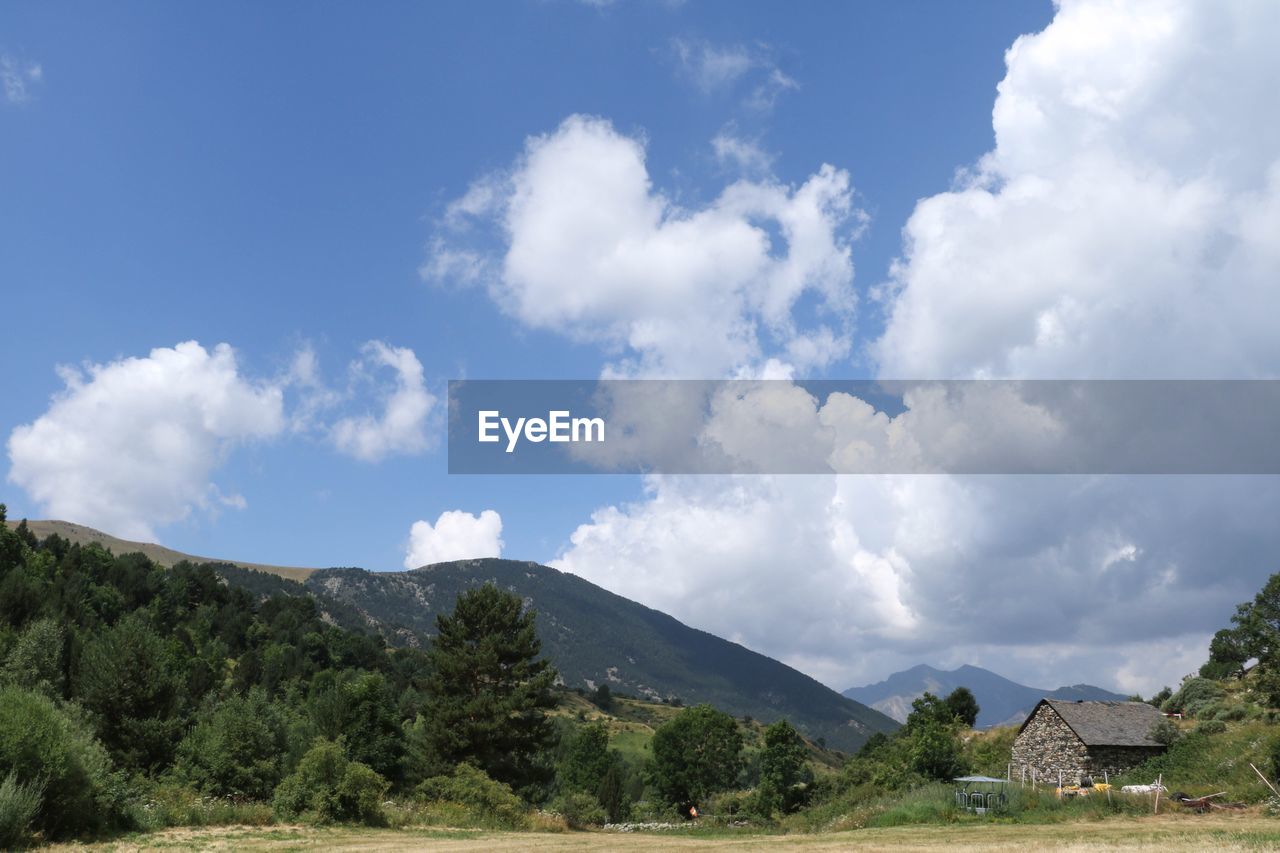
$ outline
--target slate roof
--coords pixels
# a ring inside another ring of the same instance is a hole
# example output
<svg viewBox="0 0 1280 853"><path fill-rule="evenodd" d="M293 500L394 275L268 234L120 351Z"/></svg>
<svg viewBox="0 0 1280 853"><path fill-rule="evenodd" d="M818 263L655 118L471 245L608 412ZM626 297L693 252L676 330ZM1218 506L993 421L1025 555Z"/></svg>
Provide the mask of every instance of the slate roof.
<svg viewBox="0 0 1280 853"><path fill-rule="evenodd" d="M1079 701L1048 699L1042 699L1024 722L1020 734L1042 705L1048 704L1063 720L1086 746L1112 746L1159 747L1164 746L1151 738L1151 729L1164 718L1158 709L1146 703L1133 702Z"/></svg>

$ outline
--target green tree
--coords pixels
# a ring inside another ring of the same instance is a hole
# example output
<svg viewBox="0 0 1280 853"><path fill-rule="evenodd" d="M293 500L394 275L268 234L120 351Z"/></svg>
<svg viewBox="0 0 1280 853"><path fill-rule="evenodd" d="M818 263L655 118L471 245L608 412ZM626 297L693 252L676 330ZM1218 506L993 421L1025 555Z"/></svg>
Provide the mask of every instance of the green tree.
<svg viewBox="0 0 1280 853"><path fill-rule="evenodd" d="M349 758L368 765L380 774L391 779L399 779L404 751L403 732L395 711L395 703L383 674L370 672L350 672L337 675L326 671L314 682L309 707L312 719L319 733L330 740L345 736Z"/></svg>
<svg viewBox="0 0 1280 853"><path fill-rule="evenodd" d="M1250 656L1238 631L1230 629L1220 629L1212 638L1209 649L1209 659L1201 668L1199 673L1202 678L1221 679L1243 675L1244 667Z"/></svg>
<svg viewBox="0 0 1280 853"><path fill-rule="evenodd" d="M628 809L624 793L625 771L621 754L608 748L608 732L603 724L593 724L581 728L564 742L563 755L557 767L557 777L562 791L585 793L596 797L610 821L619 821Z"/></svg>
<svg viewBox="0 0 1280 853"><path fill-rule="evenodd" d="M205 792L219 796L229 796L264 800L269 798L282 777L288 749L287 724L283 710L270 701L261 688L254 688L246 696L233 696L216 705L210 713L199 721L178 747L175 769L177 774Z"/></svg>
<svg viewBox="0 0 1280 853"><path fill-rule="evenodd" d="M768 815L776 811L786 813L794 811L801 801L800 785L813 779L806 762L807 753L803 739L792 725L786 720L779 720L768 726L764 733L764 748L761 755L759 793L762 809Z"/></svg>
<svg viewBox="0 0 1280 853"><path fill-rule="evenodd" d="M126 617L113 627L92 636L86 644L80 662L78 692L84 704L93 714L100 737L116 761L124 767L145 770L157 769L170 763L183 723L178 715L182 697L183 678L173 654L163 639L149 627L142 615L135 613Z"/></svg>
<svg viewBox="0 0 1280 853"><path fill-rule="evenodd" d="M732 787L742 766L742 737L733 718L709 705L701 704L684 710L657 730L651 742L652 755L651 781L663 801L685 809L702 801L709 795Z"/></svg>
<svg viewBox="0 0 1280 853"><path fill-rule="evenodd" d="M121 817L118 780L112 775L108 754L84 721L45 695L15 687L0 688L0 779L13 774L17 784L43 788L42 800L33 824L51 838L65 837L81 832L99 830L118 823Z"/></svg>
<svg viewBox="0 0 1280 853"><path fill-rule="evenodd" d="M963 754L957 730L960 723L947 701L940 699L932 693L927 692L912 702L912 708L900 737L905 737L909 766L915 772L934 780L948 780L964 772Z"/></svg>
<svg viewBox="0 0 1280 853"><path fill-rule="evenodd" d="M971 728L975 725L980 709L975 696L967 687L961 686L955 689L945 698L944 702L951 713L958 721Z"/></svg>
<svg viewBox="0 0 1280 853"><path fill-rule="evenodd" d="M550 690L556 674L547 661L540 658L541 646L536 634L534 611L524 609L521 598L487 583L459 596L452 614L437 617L437 633L428 653L430 672L427 682L427 697L412 754L419 763L411 772L419 777L434 776L464 762L527 795L550 778L551 770L542 757L554 739L554 730L545 712L556 704Z"/></svg>
<svg viewBox="0 0 1280 853"><path fill-rule="evenodd" d="M914 771L934 780L946 781L963 774L965 769L961 747L954 727L949 727L931 720L909 732L909 751L911 767Z"/></svg>
<svg viewBox="0 0 1280 853"><path fill-rule="evenodd" d="M64 686L63 662L64 634L62 626L52 619L44 618L30 623L22 633L4 663L3 678L6 682L44 693L54 698L61 698Z"/></svg>

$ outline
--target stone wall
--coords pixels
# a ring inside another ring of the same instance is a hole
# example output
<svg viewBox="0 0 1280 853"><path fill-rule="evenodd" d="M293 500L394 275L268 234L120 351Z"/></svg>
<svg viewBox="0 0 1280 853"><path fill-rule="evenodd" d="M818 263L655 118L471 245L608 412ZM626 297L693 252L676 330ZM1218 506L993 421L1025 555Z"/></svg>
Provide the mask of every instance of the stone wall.
<svg viewBox="0 0 1280 853"><path fill-rule="evenodd" d="M1029 781L1034 769L1037 781L1057 784L1060 772L1064 782L1075 783L1082 776L1088 774L1089 756L1086 747L1053 709L1048 704L1041 704L1015 741L1012 750L1012 758L1014 778L1020 778L1024 769Z"/></svg>
<svg viewBox="0 0 1280 853"><path fill-rule="evenodd" d="M1091 774L1099 780L1103 778L1104 771L1113 776L1133 768L1144 761L1163 752L1163 747L1128 747L1108 746L1090 748L1088 769Z"/></svg>
<svg viewBox="0 0 1280 853"><path fill-rule="evenodd" d="M1098 746L1087 748L1064 721L1048 704L1040 706L1015 741L1012 750L1013 778L1019 779L1025 769L1027 779L1031 780L1033 768L1037 781L1057 784L1060 772L1063 783L1076 784L1084 777L1089 776L1101 781L1104 774L1115 775L1131 768L1162 751L1162 747L1136 747Z"/></svg>

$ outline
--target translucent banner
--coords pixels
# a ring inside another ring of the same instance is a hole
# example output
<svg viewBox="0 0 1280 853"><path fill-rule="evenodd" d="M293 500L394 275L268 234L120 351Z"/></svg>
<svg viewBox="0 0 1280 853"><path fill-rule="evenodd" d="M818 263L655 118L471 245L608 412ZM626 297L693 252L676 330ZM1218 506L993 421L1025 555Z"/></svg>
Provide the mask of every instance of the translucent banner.
<svg viewBox="0 0 1280 853"><path fill-rule="evenodd" d="M780 380L467 380L449 383L448 463L452 474L603 474L636 473L697 474L1280 474L1280 380L964 380L960 381Z"/></svg>

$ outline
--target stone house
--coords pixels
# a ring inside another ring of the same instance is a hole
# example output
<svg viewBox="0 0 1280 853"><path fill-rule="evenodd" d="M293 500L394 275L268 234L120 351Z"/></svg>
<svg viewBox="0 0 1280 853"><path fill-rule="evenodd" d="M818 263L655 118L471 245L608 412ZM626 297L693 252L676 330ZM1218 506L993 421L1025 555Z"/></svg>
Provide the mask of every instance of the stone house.
<svg viewBox="0 0 1280 853"><path fill-rule="evenodd" d="M1012 748L1013 772L1016 778L1025 772L1026 777L1056 783L1060 772L1063 782L1075 784L1086 777L1095 777L1100 782L1104 774L1118 774L1163 751L1166 747L1152 738L1152 728L1164 718L1159 710L1147 703L1041 699L1021 727Z"/></svg>

